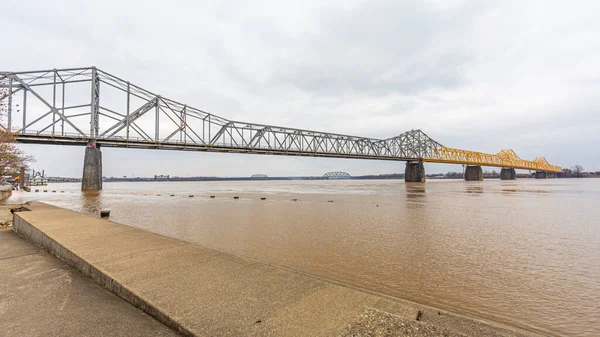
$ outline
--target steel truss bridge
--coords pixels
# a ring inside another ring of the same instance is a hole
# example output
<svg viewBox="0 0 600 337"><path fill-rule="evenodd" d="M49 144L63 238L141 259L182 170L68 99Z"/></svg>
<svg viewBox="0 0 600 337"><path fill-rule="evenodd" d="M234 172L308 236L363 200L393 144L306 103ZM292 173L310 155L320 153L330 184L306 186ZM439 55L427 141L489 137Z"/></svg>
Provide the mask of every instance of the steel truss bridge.
<svg viewBox="0 0 600 337"><path fill-rule="evenodd" d="M328 179L350 179L351 177L351 175L346 172L336 171L332 172L328 172L323 175L323 178Z"/></svg>
<svg viewBox="0 0 600 337"><path fill-rule="evenodd" d="M511 149L492 154L449 148L438 143L420 130L411 130L390 138L380 139L229 120L151 92L95 67L78 68L12 72L0 72L0 104L7 115L3 126L13 132L17 141L24 143L82 145L93 142L100 146L115 147L284 155L450 163L524 169L549 172L560 172L561 168L550 164L542 156L530 161L521 159Z"/></svg>

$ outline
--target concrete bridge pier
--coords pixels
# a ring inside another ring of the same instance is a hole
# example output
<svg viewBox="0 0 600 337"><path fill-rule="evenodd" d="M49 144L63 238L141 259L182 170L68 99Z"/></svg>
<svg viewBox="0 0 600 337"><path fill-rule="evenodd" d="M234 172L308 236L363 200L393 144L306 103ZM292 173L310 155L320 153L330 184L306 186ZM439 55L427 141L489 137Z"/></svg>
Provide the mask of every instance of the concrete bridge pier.
<svg viewBox="0 0 600 337"><path fill-rule="evenodd" d="M102 190L102 154L100 149L95 142L91 141L87 145L85 152L83 171L82 184L81 191L87 191Z"/></svg>
<svg viewBox="0 0 600 337"><path fill-rule="evenodd" d="M483 174L482 167L477 165L467 165L465 169L464 177L465 181L482 181L483 179Z"/></svg>
<svg viewBox="0 0 600 337"><path fill-rule="evenodd" d="M514 168L503 168L501 169L500 178L502 180L516 180L516 172Z"/></svg>
<svg viewBox="0 0 600 337"><path fill-rule="evenodd" d="M548 176L547 172L543 171L536 171L535 175L535 179L546 179Z"/></svg>
<svg viewBox="0 0 600 337"><path fill-rule="evenodd" d="M419 162L408 162L406 163L405 174L405 182L425 182L426 179L425 174L424 166L422 161L417 161Z"/></svg>

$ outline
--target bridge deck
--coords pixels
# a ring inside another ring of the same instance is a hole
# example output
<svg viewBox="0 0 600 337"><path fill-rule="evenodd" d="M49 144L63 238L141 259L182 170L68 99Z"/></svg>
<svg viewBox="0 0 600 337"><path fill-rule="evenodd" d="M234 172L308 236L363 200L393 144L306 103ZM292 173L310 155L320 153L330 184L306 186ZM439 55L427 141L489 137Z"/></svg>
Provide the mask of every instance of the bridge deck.
<svg viewBox="0 0 600 337"><path fill-rule="evenodd" d="M102 146L242 153L406 161L419 160L433 162L508 167L560 173L560 167L549 164L543 157L530 161L521 159L511 150L503 150L496 154L491 154L447 148L431 138L420 130L411 130L389 138L381 139L230 120L158 95L95 67L16 72L0 72L0 106L8 117L3 127L15 133L17 141L27 143L81 145L93 140Z"/></svg>

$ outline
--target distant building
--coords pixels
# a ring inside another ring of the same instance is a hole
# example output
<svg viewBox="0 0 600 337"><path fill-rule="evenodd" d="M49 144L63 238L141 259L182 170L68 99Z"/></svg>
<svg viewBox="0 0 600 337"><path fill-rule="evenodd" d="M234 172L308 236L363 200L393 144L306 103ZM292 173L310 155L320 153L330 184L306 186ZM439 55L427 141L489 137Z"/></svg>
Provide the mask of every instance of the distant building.
<svg viewBox="0 0 600 337"><path fill-rule="evenodd" d="M32 170L32 174L28 176L28 185L31 186L45 186L48 184L48 180L45 176L45 172L42 170L41 172L39 171Z"/></svg>

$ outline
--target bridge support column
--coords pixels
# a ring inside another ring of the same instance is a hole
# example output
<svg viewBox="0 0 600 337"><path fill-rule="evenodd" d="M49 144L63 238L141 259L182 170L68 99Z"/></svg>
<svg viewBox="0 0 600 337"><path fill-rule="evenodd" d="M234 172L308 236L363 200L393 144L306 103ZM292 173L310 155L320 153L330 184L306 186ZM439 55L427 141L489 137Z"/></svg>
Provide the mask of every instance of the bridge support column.
<svg viewBox="0 0 600 337"><path fill-rule="evenodd" d="M98 146L94 142L90 142L86 148L85 153L83 171L82 184L81 191L96 190L102 190L102 155L101 151Z"/></svg>
<svg viewBox="0 0 600 337"><path fill-rule="evenodd" d="M425 174L424 166L422 161L418 161L420 162L408 162L406 163L405 174L405 182L425 182L426 179Z"/></svg>
<svg viewBox="0 0 600 337"><path fill-rule="evenodd" d="M535 175L535 179L546 179L548 176L546 172L542 171L536 171Z"/></svg>
<svg viewBox="0 0 600 337"><path fill-rule="evenodd" d="M22 190L25 188L25 177L26 179L25 171L25 167L21 167L20 169L19 182L19 189Z"/></svg>
<svg viewBox="0 0 600 337"><path fill-rule="evenodd" d="M464 179L467 181L482 181L483 179L483 173L482 168L481 166L473 165L469 165L465 167Z"/></svg>
<svg viewBox="0 0 600 337"><path fill-rule="evenodd" d="M500 179L503 180L516 180L516 172L514 168L502 168L501 170Z"/></svg>

